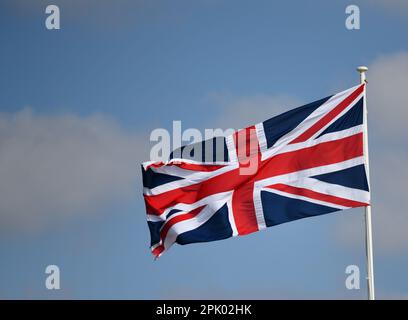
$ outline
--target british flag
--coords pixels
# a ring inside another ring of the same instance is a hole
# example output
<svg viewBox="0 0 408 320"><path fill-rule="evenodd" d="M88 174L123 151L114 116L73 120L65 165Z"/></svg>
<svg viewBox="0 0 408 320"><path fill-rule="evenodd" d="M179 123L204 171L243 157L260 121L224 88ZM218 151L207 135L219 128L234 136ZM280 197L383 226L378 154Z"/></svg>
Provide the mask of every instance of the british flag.
<svg viewBox="0 0 408 320"><path fill-rule="evenodd" d="M142 165L145 203L151 238L151 251L158 258L175 243L182 244L213 241L252 233L276 225L303 218L325 214L344 209L368 206L370 202L364 146L365 118L365 83L342 92L294 109L225 137L218 137L201 143L201 153L187 152L193 158L173 154L167 162L147 162ZM217 150L225 151L220 159L214 145L223 146ZM213 153L215 157L208 159L208 153Z"/></svg>

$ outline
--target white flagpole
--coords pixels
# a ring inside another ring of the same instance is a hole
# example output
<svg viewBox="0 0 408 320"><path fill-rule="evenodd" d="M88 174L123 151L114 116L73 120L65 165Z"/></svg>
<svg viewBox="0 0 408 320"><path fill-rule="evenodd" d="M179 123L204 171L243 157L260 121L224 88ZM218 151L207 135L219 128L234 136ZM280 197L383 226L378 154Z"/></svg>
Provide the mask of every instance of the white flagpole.
<svg viewBox="0 0 408 320"><path fill-rule="evenodd" d="M372 231L371 210L371 205L365 207L365 216L366 238L366 247L367 269L367 275L368 297L369 300L375 300L374 280L373 259ZM363 128L364 132L364 151L367 175L368 184L370 187L369 166L368 140L367 117L367 112L366 97L364 94L364 124ZM369 69L364 66L360 66L356 69L360 74L360 83L366 83L366 77L365 72Z"/></svg>

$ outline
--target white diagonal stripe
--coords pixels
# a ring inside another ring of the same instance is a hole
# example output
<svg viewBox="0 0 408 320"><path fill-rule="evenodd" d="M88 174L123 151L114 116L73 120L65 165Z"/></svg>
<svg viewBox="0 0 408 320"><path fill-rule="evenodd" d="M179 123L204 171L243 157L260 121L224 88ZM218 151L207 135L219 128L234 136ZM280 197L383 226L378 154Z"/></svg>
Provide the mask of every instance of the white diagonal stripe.
<svg viewBox="0 0 408 320"><path fill-rule="evenodd" d="M300 200L310 202L317 204L335 208L342 210L344 209L348 209L349 207L336 204L329 202L324 201L311 198L304 196L278 190L271 188L264 188L266 189L262 189L262 191L266 191L268 192L275 193L282 196Z"/></svg>
<svg viewBox="0 0 408 320"><path fill-rule="evenodd" d="M369 196L369 192L364 190L347 187L340 185L326 182L313 178L306 178L286 183L289 185L296 187L309 189L314 191L332 196L335 196L350 200L367 203L369 203L370 198Z"/></svg>

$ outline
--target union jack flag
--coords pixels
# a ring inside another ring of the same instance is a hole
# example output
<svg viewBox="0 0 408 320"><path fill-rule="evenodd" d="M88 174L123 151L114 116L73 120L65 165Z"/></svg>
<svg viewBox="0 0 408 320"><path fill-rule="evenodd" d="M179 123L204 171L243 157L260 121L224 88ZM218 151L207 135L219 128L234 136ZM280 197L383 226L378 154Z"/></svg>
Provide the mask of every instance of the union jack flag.
<svg viewBox="0 0 408 320"><path fill-rule="evenodd" d="M218 137L202 143L200 155L193 158L172 154L168 162L147 162L142 165L145 202L150 233L152 252L157 258L174 243L183 244L212 241L249 234L276 225L303 218L325 214L344 209L368 206L370 201L363 142L365 129L365 83L342 92L294 109L225 137ZM214 145L221 146L221 150L225 150L221 158L217 158ZM214 158L208 159L209 151L215 154Z"/></svg>

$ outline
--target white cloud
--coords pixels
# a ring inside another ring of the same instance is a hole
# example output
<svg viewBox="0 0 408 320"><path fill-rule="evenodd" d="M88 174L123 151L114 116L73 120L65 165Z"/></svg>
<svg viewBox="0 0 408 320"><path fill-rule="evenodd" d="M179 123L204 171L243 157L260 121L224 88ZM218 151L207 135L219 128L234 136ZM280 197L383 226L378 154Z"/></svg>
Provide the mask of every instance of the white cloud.
<svg viewBox="0 0 408 320"><path fill-rule="evenodd" d="M370 124L374 133L384 139L391 140L397 139L401 140L405 140L403 136L406 132L406 120L408 116L408 52L404 52L378 58L370 67L368 73L368 98L369 116Z"/></svg>
<svg viewBox="0 0 408 320"><path fill-rule="evenodd" d="M124 200L140 191L140 164L143 155L140 150L143 144L137 135L126 132L117 126L114 121L102 116L80 117L73 115L41 116L33 114L30 109L25 109L15 114L0 114L0 209L1 229L26 229L41 228L49 223L69 215L95 211L115 201Z"/></svg>
<svg viewBox="0 0 408 320"><path fill-rule="evenodd" d="M251 96L243 96L233 97L229 95L220 93L212 93L211 98L219 107L221 111L218 122L214 125L223 128L231 128L240 129L261 122L297 106L302 105L298 99L289 96L281 95L271 95L259 94Z"/></svg>

